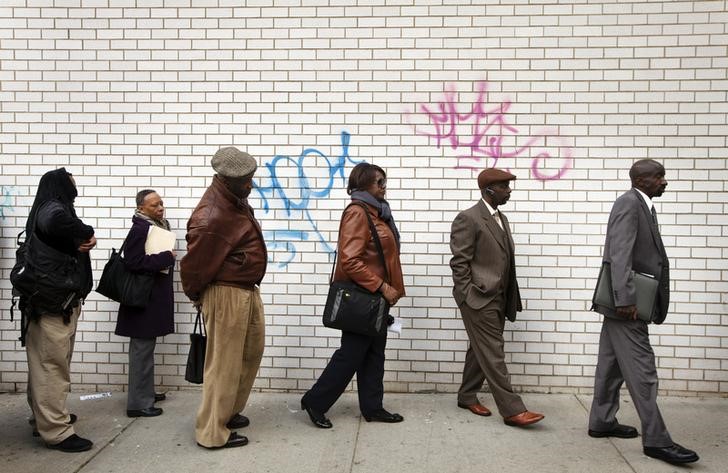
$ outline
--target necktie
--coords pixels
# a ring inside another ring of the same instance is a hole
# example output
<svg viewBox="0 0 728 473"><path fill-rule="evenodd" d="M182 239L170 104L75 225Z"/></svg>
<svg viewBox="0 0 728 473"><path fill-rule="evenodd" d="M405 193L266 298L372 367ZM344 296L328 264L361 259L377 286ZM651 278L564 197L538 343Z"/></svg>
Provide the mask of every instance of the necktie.
<svg viewBox="0 0 728 473"><path fill-rule="evenodd" d="M652 219L656 229L659 235L659 228L656 211L654 207L655 206L651 207Z"/></svg>
<svg viewBox="0 0 728 473"><path fill-rule="evenodd" d="M501 229L502 230L504 230L504 227L501 216L500 211L496 210L493 215L497 223Z"/></svg>

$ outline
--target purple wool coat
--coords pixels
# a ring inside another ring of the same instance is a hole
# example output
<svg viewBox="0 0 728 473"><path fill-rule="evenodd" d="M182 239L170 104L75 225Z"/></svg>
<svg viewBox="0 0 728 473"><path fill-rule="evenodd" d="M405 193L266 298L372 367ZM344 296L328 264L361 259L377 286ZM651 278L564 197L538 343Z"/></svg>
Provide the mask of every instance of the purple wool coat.
<svg viewBox="0 0 728 473"><path fill-rule="evenodd" d="M127 237L124 249L124 262L131 271L143 271L156 273L150 301L146 308L141 309L120 305L115 333L118 335L136 338L153 338L166 335L174 332L173 266L175 261L172 253L168 251L146 256L144 248L150 225L144 220L135 216L132 220L132 226ZM169 274L160 273L160 270L169 268Z"/></svg>

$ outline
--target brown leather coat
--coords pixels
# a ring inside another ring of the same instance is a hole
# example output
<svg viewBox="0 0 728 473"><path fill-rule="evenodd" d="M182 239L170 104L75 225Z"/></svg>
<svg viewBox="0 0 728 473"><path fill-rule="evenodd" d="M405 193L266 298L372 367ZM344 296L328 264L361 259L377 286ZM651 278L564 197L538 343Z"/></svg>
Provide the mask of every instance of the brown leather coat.
<svg viewBox="0 0 728 473"><path fill-rule="evenodd" d="M385 277L385 272L378 252L371 233L364 209L359 205L349 205L343 212L340 225L339 233L337 262L334 277L335 281L350 280L373 292L379 289ZM385 221L378 216L377 209L365 203L377 231L382 245L385 261L389 277L387 283L399 292L400 297L405 296L405 291L398 247L393 233Z"/></svg>
<svg viewBox="0 0 728 473"><path fill-rule="evenodd" d="M207 286L212 283L245 288L250 288L260 283L265 274L267 265L267 252L261 229L250 206L229 191L219 177L215 176L211 185L205 192L187 224L187 253L180 262L180 273L184 292L193 302L199 299Z"/></svg>

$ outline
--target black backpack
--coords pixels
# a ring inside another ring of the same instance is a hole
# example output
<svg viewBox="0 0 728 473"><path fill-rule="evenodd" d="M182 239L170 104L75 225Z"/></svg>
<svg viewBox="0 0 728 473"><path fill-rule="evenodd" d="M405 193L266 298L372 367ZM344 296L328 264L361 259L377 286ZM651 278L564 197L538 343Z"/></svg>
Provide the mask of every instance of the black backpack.
<svg viewBox="0 0 728 473"><path fill-rule="evenodd" d="M13 309L17 304L21 314L21 345L25 346L25 337L29 321L40 316L43 312L68 315L82 294L82 283L83 265L78 259L59 251L43 242L34 232L21 241L23 230L17 237L18 248L16 252L16 262L10 273L13 299L11 307L11 320L13 320Z"/></svg>

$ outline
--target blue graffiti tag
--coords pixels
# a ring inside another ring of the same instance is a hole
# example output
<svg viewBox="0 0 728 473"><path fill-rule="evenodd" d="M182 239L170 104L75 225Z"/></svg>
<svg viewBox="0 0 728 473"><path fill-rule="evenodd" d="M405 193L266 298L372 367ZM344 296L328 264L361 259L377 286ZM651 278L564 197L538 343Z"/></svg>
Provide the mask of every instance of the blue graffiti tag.
<svg viewBox="0 0 728 473"><path fill-rule="evenodd" d="M334 249L329 244L319 230L310 211L311 200L329 197L337 176L341 178L343 186L346 179L344 171L347 163L356 164L361 161L354 161L349 155L350 134L346 131L342 131L340 136L341 142L341 154L334 160L315 148L304 149L297 159L284 155L277 155L269 162L264 164L269 174L254 182L254 187L261 199L263 211L267 214L277 209L272 202L278 197L289 223L294 225L301 220L291 218L294 212L301 212L306 229L277 229L264 232L269 250L281 249L288 253L288 257L283 261L278 263L278 267L285 267L293 260L297 252L296 242L308 241L312 234L326 252L333 253ZM288 178L289 185L284 188L281 184L281 178ZM268 181L264 185L262 181Z"/></svg>
<svg viewBox="0 0 728 473"><path fill-rule="evenodd" d="M13 195L14 189L13 187L5 186L0 186L0 221L4 221L6 218L8 213L13 213L14 211L12 195Z"/></svg>

